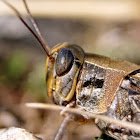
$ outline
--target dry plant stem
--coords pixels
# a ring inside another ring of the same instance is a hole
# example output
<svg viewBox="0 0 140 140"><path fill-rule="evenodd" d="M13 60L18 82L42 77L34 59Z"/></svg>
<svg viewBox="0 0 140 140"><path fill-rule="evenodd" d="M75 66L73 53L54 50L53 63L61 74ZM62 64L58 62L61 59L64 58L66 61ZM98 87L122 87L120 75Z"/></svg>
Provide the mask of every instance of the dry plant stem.
<svg viewBox="0 0 140 140"><path fill-rule="evenodd" d="M85 116L83 115L87 115L91 118L97 118L104 121L109 123L113 123L121 127L128 128L130 130L140 132L140 125L126 121L117 120L106 116L95 114L83 111L80 110L76 108L67 108L67 112L75 114L79 114ZM64 109L65 107L57 105L51 104L35 103L26 103L26 106L29 107L34 108L47 109L60 111Z"/></svg>
<svg viewBox="0 0 140 140"><path fill-rule="evenodd" d="M67 115L64 119L59 129L55 138L55 140L61 140L64 132L68 124L71 120L72 115L71 114L67 114Z"/></svg>

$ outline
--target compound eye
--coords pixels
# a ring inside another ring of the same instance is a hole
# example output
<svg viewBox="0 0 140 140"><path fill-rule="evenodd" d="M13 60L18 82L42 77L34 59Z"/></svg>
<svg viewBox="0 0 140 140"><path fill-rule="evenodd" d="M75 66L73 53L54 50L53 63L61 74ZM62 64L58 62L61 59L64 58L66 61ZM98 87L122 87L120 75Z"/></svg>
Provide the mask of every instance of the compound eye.
<svg viewBox="0 0 140 140"><path fill-rule="evenodd" d="M69 49L65 48L62 48L59 52L57 57L55 66L56 70L56 74L59 76L60 76L66 73L70 70L72 66L74 61L74 57L72 53Z"/></svg>

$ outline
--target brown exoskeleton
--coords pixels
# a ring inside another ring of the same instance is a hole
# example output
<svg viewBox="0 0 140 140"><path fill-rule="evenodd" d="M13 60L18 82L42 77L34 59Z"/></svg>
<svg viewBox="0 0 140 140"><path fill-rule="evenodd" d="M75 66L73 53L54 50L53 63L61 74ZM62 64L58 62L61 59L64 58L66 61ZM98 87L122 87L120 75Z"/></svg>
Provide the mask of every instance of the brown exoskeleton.
<svg viewBox="0 0 140 140"><path fill-rule="evenodd" d="M76 107L81 109L82 108L88 112L100 114L115 118L116 119L125 120L133 122L140 123L139 117L140 117L140 71L140 66L125 61L115 60L110 59L110 58L93 54L86 54L78 45L63 43L65 44L60 44L55 47L50 51L50 55L55 59L51 60L48 56L46 65L47 73L47 85L49 96L53 99L56 104L63 105L68 103L74 100L76 101ZM124 128L120 128L114 124L108 124L102 121L95 121L100 129L101 129L107 134L116 139L140 139L140 133L132 132Z"/></svg>
<svg viewBox="0 0 140 140"><path fill-rule="evenodd" d="M50 97L56 104L62 105L66 105L75 100L75 107L79 108L92 113L105 115L111 117L115 119L126 120L131 122L140 123L140 66L129 62L111 59L110 58L98 55L85 53L82 48L77 45L73 44L66 44L68 43L59 44L49 51L49 49L45 47L48 46L45 42L40 32L38 34L40 38L38 38L32 30L24 21L19 13L15 8L5 1L4 2L12 8L23 22L35 36L39 41L43 48L46 52L48 56L46 64L47 76L47 85L48 93ZM129 129L119 127L118 125L111 123L107 123L103 121L95 119L95 122L102 131L108 135L116 139L129 140L140 140L140 133L128 130ZM31 15L27 6L25 0L24 3L35 28L37 28L37 32L39 31L34 20Z"/></svg>

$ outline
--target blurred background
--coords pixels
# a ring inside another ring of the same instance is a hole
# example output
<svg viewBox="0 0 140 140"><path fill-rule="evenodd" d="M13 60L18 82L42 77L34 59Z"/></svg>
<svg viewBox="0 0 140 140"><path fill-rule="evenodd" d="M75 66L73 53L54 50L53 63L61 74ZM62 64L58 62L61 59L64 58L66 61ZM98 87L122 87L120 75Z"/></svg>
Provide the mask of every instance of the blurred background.
<svg viewBox="0 0 140 140"><path fill-rule="evenodd" d="M140 64L140 0L58 0L26 0L34 17L41 31L50 47L52 47L60 43L67 42L76 44L82 47L87 52L94 53L132 62ZM33 36L17 17L12 10L0 1L0 128L6 128L12 126L22 127L33 132L46 140L53 140L55 136L63 118L59 117L59 112L30 109L24 106L24 103L29 102L44 102L51 103L47 95L45 77L45 70L46 54ZM96 136L100 136L101 132L94 125L91 121L83 125L73 121L68 127L64 139L67 140L75 139L84 140L92 140ZM9 0L9 2L19 10L24 16L27 23L31 26L32 25L28 17L24 6L22 0Z"/></svg>

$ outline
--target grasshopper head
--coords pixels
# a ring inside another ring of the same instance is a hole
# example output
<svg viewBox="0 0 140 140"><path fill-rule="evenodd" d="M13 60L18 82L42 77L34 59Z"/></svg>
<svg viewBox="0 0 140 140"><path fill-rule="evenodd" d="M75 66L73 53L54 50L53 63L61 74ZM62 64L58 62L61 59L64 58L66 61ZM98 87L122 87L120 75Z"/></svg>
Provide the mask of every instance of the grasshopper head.
<svg viewBox="0 0 140 140"><path fill-rule="evenodd" d="M61 44L60 44L55 47L50 51L50 47L49 46L45 40L38 27L30 11L26 2L26 0L23 0L26 10L33 25L36 31L35 33L34 31L23 18L21 13L11 4L7 1L3 0L4 3L15 12L18 17L22 22L29 30L37 40L46 53L47 57L48 56L46 64L47 74L47 85L49 96L53 98L55 102L56 103L62 105L65 101L68 102L74 97L74 94L77 82L77 78L82 64L83 64L84 58L84 52L79 46L65 43Z"/></svg>
<svg viewBox="0 0 140 140"><path fill-rule="evenodd" d="M62 105L67 102L71 101L74 96L75 91L77 82L78 75L84 60L84 52L79 46L72 44L62 43L64 44L60 44L54 47L49 53L50 57L47 58L46 64L47 76L46 75L48 93L51 98L53 99L56 104Z"/></svg>

